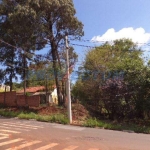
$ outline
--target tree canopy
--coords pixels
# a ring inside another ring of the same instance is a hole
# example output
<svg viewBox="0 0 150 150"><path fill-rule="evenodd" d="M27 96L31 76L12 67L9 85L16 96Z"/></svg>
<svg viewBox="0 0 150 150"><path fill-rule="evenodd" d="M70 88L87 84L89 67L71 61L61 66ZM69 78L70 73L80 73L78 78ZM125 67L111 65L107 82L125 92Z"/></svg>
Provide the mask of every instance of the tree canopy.
<svg viewBox="0 0 150 150"><path fill-rule="evenodd" d="M142 54L140 49L130 40L126 39L120 39L122 40L117 40L112 43L114 44L106 43L87 52L83 67L83 70L81 76L75 85L73 89L73 94L82 102L86 103L89 109L97 114L102 115L106 114L111 119L127 118L138 117L145 117L150 115L148 110L150 105L149 97L150 97L149 93L150 91L149 86L150 82L149 77L149 67L147 66L142 58Z"/></svg>

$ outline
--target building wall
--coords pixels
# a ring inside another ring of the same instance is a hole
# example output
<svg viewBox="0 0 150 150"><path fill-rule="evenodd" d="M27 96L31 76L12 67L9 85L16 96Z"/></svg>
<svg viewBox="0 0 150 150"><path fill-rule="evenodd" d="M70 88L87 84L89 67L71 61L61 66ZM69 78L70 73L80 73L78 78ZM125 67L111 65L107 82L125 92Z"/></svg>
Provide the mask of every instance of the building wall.
<svg viewBox="0 0 150 150"><path fill-rule="evenodd" d="M52 102L56 104L58 104L57 89L55 88L53 92L51 94L52 98Z"/></svg>
<svg viewBox="0 0 150 150"><path fill-rule="evenodd" d="M16 92L14 91L12 92L4 92L0 93L0 104L4 104L4 105L12 107L15 106L15 107L18 106L20 107L25 106L35 107L39 107L40 103L40 96L38 95L32 96L16 95Z"/></svg>

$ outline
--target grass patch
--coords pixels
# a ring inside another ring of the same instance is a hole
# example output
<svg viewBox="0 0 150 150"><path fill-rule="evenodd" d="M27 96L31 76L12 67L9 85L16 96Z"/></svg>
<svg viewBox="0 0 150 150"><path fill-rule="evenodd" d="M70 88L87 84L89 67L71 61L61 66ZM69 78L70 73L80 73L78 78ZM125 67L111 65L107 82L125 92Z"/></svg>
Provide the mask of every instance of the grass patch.
<svg viewBox="0 0 150 150"><path fill-rule="evenodd" d="M37 117L37 115L36 114L32 112L28 113L21 112L17 117L21 119L36 119Z"/></svg>
<svg viewBox="0 0 150 150"><path fill-rule="evenodd" d="M4 110L6 109L0 109L0 115L6 117L17 117L19 113L20 112L8 111Z"/></svg>
<svg viewBox="0 0 150 150"><path fill-rule="evenodd" d="M94 118L90 118L88 119L84 122L83 126L88 127L98 127L99 123L96 118L92 119Z"/></svg>
<svg viewBox="0 0 150 150"><path fill-rule="evenodd" d="M116 121L116 123L105 121L97 120L96 118L92 119L94 118L90 118L88 119L84 122L83 126L88 127L103 127L105 129L115 130L124 131L133 131L137 133L143 133L150 134L150 126L146 126L134 124L132 123L128 124L124 123L117 123Z"/></svg>
<svg viewBox="0 0 150 150"><path fill-rule="evenodd" d="M3 109L0 109L0 114L1 116L10 117L18 117L20 119L25 119L29 120L30 119L34 119L38 121L58 123L63 124L67 124L69 123L68 119L65 115L61 114L49 115L39 115L35 113L31 112L25 112L27 111L23 112L24 111L16 112Z"/></svg>
<svg viewBox="0 0 150 150"><path fill-rule="evenodd" d="M57 115L53 115L51 119L51 122L55 122L64 124L68 124L69 122L68 118L66 117L64 116L66 115L58 114Z"/></svg>
<svg viewBox="0 0 150 150"><path fill-rule="evenodd" d="M44 116L38 115L36 119L38 121L46 122L50 122L51 120L51 116Z"/></svg>
<svg viewBox="0 0 150 150"><path fill-rule="evenodd" d="M65 115L59 114L55 114L57 115L42 116L41 115L37 116L36 120L41 121L48 122L52 122L64 124L68 124L69 123L68 119Z"/></svg>

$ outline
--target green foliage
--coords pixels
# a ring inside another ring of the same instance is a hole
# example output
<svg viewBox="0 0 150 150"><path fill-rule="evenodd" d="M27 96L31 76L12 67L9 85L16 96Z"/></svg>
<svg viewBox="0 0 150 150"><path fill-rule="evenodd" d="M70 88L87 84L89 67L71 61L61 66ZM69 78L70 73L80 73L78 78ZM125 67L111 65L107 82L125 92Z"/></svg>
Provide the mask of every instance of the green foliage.
<svg viewBox="0 0 150 150"><path fill-rule="evenodd" d="M92 119L94 118L89 118L89 119L85 121L84 126L89 127L98 127L99 125L99 124L96 118Z"/></svg>
<svg viewBox="0 0 150 150"><path fill-rule="evenodd" d="M13 82L13 84L12 89L16 91L20 90L23 86L23 82L19 83Z"/></svg>
<svg viewBox="0 0 150 150"><path fill-rule="evenodd" d="M67 35L72 38L76 39L80 39L81 36L83 36L83 24L79 21L75 15L76 13L72 0L33 0L35 1L28 0L24 1L20 1L14 0L16 1L2 1L0 4L0 37L7 41L11 44L22 49L16 49L15 47L11 47L11 52L15 55L10 55L14 58L8 56L8 52L6 57L12 58L10 64L15 65L14 69L11 68L10 83L12 83L12 78L16 78L15 77L14 71L20 75L24 81L24 88L26 88L26 83L25 81L27 73L28 67L28 62L33 60L35 50L39 50L45 47L47 43L51 45L49 53L48 51L49 58L51 58L53 62L53 68L55 73L55 80L57 89L59 105L61 100L61 92L58 79L58 63L61 69L61 64L60 60L59 55L62 50L61 46L64 41L65 36ZM76 59L77 55L74 53L72 53L72 63ZM17 57L17 63L14 62L16 55ZM3 42L4 47L7 49ZM1 50L4 52L6 50Z"/></svg>
<svg viewBox="0 0 150 150"><path fill-rule="evenodd" d="M64 124L68 124L69 121L67 120L69 119L65 118L67 117L61 114L51 115L47 116L49 115L42 115L44 116L36 114L32 112L29 113L22 113L18 115L18 118L23 119L36 119L37 121L48 122L52 122Z"/></svg>
<svg viewBox="0 0 150 150"><path fill-rule="evenodd" d="M6 109L0 109L0 115L7 117L17 117L19 113L20 112L8 111L4 110Z"/></svg>
<svg viewBox="0 0 150 150"><path fill-rule="evenodd" d="M27 79L28 77L27 84L29 86L45 86L45 88L47 83L47 88L51 90L52 90L51 87L51 86L55 84L55 78L53 69L52 64L51 62L47 62L42 61L38 62L30 64L28 72L28 74Z"/></svg>
<svg viewBox="0 0 150 150"><path fill-rule="evenodd" d="M36 120L39 121L46 122L50 122L52 117L50 116L42 116L40 115L36 117Z"/></svg>
<svg viewBox="0 0 150 150"><path fill-rule="evenodd" d="M29 0L25 1L2 1L0 4L0 38L4 40L5 41L0 44L0 51L2 59L1 60L2 65L6 66L5 72L6 72L5 80L7 80L5 82L9 83L11 91L12 89L13 84L12 83L13 79L17 80L17 74L21 75L22 79L26 79L26 72L28 67L28 63L32 58L35 50L38 49L37 46L39 41L44 44L40 44L40 49L43 48L43 47L46 43L42 36L38 27L39 22L38 22L36 13L35 12L33 8L32 8Z"/></svg>
<svg viewBox="0 0 150 150"><path fill-rule="evenodd" d="M31 96L31 93L27 92L26 93L25 95L27 96Z"/></svg>
<svg viewBox="0 0 150 150"><path fill-rule="evenodd" d="M83 126L90 127L97 127L105 129L116 130L127 132L145 133L150 134L150 127L145 125L138 125L134 123L126 124L128 123L122 123L114 122L116 123L105 121L95 119L97 118L92 119L94 118L90 118L88 119L87 119L83 125Z"/></svg>
<svg viewBox="0 0 150 150"><path fill-rule="evenodd" d="M38 114L32 113L34 112L27 113L21 112L17 117L21 119L36 119L37 115Z"/></svg>
<svg viewBox="0 0 150 150"><path fill-rule="evenodd" d="M58 115L53 115L51 119L51 122L55 122L64 124L68 124L69 123L68 118L67 119L64 115L60 114L56 114Z"/></svg>
<svg viewBox="0 0 150 150"><path fill-rule="evenodd" d="M98 47L87 52L82 72L80 74L80 78L74 86L72 91L73 95L86 105L88 109L90 109L91 113L107 118L120 120L126 118L150 118L150 113L149 109L150 97L150 82L149 77L150 79L149 73L150 74L149 66L146 66L144 61L142 58L142 54L140 50L133 42L127 39L115 40L112 45L106 43Z"/></svg>
<svg viewBox="0 0 150 150"><path fill-rule="evenodd" d="M9 111L4 109L0 109L0 115L6 117L17 117L21 119L25 119L29 120L30 119L34 119L38 121L49 122L53 122L63 124L67 124L69 123L68 119L65 115L61 114L49 115L39 115L33 112L17 111L19 112Z"/></svg>

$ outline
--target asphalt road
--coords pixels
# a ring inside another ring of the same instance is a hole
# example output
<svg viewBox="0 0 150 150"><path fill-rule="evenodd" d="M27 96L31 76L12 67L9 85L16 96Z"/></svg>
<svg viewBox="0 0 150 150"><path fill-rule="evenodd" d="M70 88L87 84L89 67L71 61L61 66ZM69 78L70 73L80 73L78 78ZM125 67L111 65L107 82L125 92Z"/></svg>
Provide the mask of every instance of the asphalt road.
<svg viewBox="0 0 150 150"><path fill-rule="evenodd" d="M20 150L18 149L27 150L150 150L150 135L123 132L100 129L87 128L74 126L55 124L49 123L39 122L32 120L20 120L15 118L11 119L0 117L0 150Z"/></svg>

